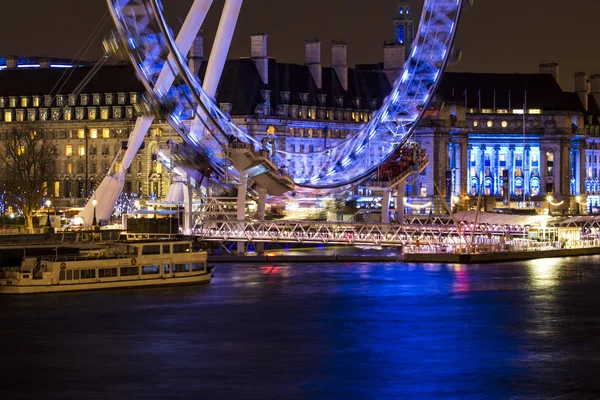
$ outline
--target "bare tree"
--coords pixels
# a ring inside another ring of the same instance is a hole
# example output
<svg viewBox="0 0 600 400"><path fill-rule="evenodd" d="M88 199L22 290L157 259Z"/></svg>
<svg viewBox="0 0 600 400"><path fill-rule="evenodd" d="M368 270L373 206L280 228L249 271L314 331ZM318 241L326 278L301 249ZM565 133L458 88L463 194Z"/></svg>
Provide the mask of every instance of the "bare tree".
<svg viewBox="0 0 600 400"><path fill-rule="evenodd" d="M38 126L24 125L19 125L5 132L4 145L0 153L0 181L2 188L6 193L7 203L15 206L20 209L25 218L26 228L31 231L33 227L33 216L36 210L40 207L47 192L49 183L55 175L56 161L56 155L52 138L51 132L42 129Z"/></svg>

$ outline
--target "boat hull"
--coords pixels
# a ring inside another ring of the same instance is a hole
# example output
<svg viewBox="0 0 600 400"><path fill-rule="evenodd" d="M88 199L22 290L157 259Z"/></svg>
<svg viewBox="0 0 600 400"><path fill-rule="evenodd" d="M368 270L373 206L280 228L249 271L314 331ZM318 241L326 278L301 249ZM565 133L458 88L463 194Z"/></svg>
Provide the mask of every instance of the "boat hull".
<svg viewBox="0 0 600 400"><path fill-rule="evenodd" d="M125 289L130 288L144 288L153 287L209 284L214 273L211 271L205 273L189 276L182 276L160 277L149 279L138 279L114 281L102 281L98 280L94 282L79 283L67 284L63 283L47 285L14 285L0 284L0 294L32 294L97 290Z"/></svg>

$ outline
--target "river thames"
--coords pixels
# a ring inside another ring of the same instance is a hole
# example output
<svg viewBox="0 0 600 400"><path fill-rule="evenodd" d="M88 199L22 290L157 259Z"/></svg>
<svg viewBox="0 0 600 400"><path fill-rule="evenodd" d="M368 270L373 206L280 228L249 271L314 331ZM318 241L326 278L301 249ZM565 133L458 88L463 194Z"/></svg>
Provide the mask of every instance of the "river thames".
<svg viewBox="0 0 600 400"><path fill-rule="evenodd" d="M6 297L0 297L3 313L1 327L0 398L5 399L183 399L563 399L600 398L600 257L585 257L473 266L387 263L218 264L212 286L206 286Z"/></svg>

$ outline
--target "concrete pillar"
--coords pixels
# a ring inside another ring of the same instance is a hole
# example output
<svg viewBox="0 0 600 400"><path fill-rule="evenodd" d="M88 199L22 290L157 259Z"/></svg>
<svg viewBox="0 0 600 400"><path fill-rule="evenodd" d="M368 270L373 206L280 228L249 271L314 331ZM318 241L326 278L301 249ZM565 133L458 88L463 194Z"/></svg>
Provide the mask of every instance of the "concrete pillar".
<svg viewBox="0 0 600 400"><path fill-rule="evenodd" d="M571 164L570 155L571 151L570 146L570 142L566 143L562 143L560 149L561 156L560 154L561 161L558 167L562 173L559 174L561 181L561 193L565 196L571 196Z"/></svg>
<svg viewBox="0 0 600 400"><path fill-rule="evenodd" d="M267 189L260 187L258 190L259 195L257 207L257 219L260 221L264 221L265 219L266 202L267 194ZM255 246L255 251L260 254L264 252L264 242L257 242Z"/></svg>
<svg viewBox="0 0 600 400"><path fill-rule="evenodd" d="M240 172L240 184L238 185L237 206L237 219L240 223L245 221L245 208L246 204L247 184L247 174L244 172ZM244 241L239 241L241 242L237 242L237 254L244 254L246 245Z"/></svg>
<svg viewBox="0 0 600 400"><path fill-rule="evenodd" d="M263 82L267 86L269 82L269 76L268 53L267 47L268 35L265 33L259 33L251 35L251 57L255 64Z"/></svg>
<svg viewBox="0 0 600 400"><path fill-rule="evenodd" d="M193 192L191 188L191 181L188 176L187 183L184 187L184 215L183 228L184 234L188 235L192 234L193 224Z"/></svg>
<svg viewBox="0 0 600 400"><path fill-rule="evenodd" d="M384 224L389 224L390 220L389 216L390 206L389 208L390 200L390 188L385 188L383 194L382 204L381 215L381 223Z"/></svg>
<svg viewBox="0 0 600 400"><path fill-rule="evenodd" d="M553 176L554 182L554 189L555 197L561 195L563 191L561 184L561 173L560 169L561 163L561 150L559 146L558 148L554 148Z"/></svg>
<svg viewBox="0 0 600 400"><path fill-rule="evenodd" d="M540 169L540 187L539 194L544 196L548 194L546 190L546 182L547 178L546 174L547 170L547 158L546 154L548 149L544 147L540 147L540 157L539 161Z"/></svg>
<svg viewBox="0 0 600 400"><path fill-rule="evenodd" d="M397 221L399 224L403 224L404 220L404 200L406 184L404 181L397 186L396 203L396 211Z"/></svg>
<svg viewBox="0 0 600 400"><path fill-rule="evenodd" d="M318 40L310 40L305 42L305 62L309 69L317 87L317 88L322 89L322 75L321 52L321 42Z"/></svg>
<svg viewBox="0 0 600 400"><path fill-rule="evenodd" d="M586 195L586 187L585 183L587 174L586 167L586 160L587 156L586 147L586 140L579 140L579 157L578 161L579 165L579 175L578 173L579 180L579 184L578 186L580 195Z"/></svg>

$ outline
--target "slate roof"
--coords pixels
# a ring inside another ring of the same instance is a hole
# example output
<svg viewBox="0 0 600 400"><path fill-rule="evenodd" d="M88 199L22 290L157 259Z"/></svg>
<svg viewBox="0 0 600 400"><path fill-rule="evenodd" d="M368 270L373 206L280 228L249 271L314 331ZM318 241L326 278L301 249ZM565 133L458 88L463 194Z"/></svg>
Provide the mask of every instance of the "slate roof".
<svg viewBox="0 0 600 400"><path fill-rule="evenodd" d="M217 102L222 103L232 103L232 115L253 115L257 105L264 102L261 91L267 89L271 91L271 104L273 114L282 101L281 92L290 91L290 105L302 105L299 93L309 93L308 105L318 105L317 94L327 94L327 107L338 107L337 98L343 95L345 108L355 108L354 98L361 98L361 109L372 109L370 101L377 99L377 109L392 89L380 64L361 66L348 72L349 91L345 92L333 68L324 66L322 72L323 88L318 90L307 65L278 63L275 59L269 59L269 84L264 86L253 60L248 58L227 60L217 94ZM468 108L478 108L480 99L482 108L494 108L494 99L496 108L509 108L509 103L513 109L522 107L526 91L528 108L539 108L545 110L568 111L586 113L577 94L563 91L551 75L538 74L445 73L437 92L438 98L445 101L467 102ZM61 94L71 94L92 67L79 67L74 69L32 68L19 68L0 71L0 96L26 96L56 93L55 85L61 77L71 75L61 90ZM136 77L132 65L103 66L84 89L84 93L144 92L143 86ZM591 95L587 115L592 115L596 124L600 116L600 107ZM202 79L207 69L204 62L199 74Z"/></svg>
<svg viewBox="0 0 600 400"><path fill-rule="evenodd" d="M547 74L517 74L473 73L445 73L436 94L444 99L467 103L467 108L479 108L481 100L481 108L495 108L506 109L510 107L514 109L522 108L527 94L527 109L535 108L553 111L569 111L585 113L585 110L577 94L563 91L553 77Z"/></svg>
<svg viewBox="0 0 600 400"><path fill-rule="evenodd" d="M55 94L68 94L73 92L92 67L79 67L74 69L42 68L17 68L0 71L0 96L25 96ZM132 65L103 66L86 86L81 93L107 93L130 92L143 92L145 87L137 80ZM57 82L65 82L65 77L70 76L61 90L57 92L58 87L54 88Z"/></svg>

